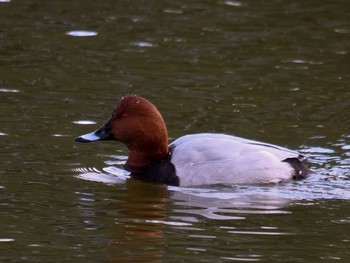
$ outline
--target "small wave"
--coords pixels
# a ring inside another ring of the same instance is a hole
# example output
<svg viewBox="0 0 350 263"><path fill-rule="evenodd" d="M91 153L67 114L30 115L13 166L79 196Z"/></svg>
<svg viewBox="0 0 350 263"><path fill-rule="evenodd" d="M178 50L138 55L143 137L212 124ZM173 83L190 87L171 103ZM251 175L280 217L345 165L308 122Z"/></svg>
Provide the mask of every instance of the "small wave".
<svg viewBox="0 0 350 263"><path fill-rule="evenodd" d="M124 183L127 178L128 180L128 172L122 169L121 169L114 167L106 167L101 171L94 167L79 167L72 170L79 173L76 177L80 179L108 184L119 184ZM105 171L106 172L108 173L106 173L102 172Z"/></svg>

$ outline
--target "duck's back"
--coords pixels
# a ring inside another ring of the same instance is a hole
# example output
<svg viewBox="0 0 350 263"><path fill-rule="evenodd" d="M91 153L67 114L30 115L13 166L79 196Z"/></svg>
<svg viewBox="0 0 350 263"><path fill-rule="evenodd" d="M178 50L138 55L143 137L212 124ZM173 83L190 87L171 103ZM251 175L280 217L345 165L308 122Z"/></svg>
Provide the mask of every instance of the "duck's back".
<svg viewBox="0 0 350 263"><path fill-rule="evenodd" d="M275 183L291 179L296 171L290 163L285 161L295 159L302 157L299 153L285 148L274 145L223 134L217 134L203 133L183 136L173 142L169 146L172 152L171 162L175 165L177 175L180 179L180 186L191 186L207 184L240 184L263 183Z"/></svg>

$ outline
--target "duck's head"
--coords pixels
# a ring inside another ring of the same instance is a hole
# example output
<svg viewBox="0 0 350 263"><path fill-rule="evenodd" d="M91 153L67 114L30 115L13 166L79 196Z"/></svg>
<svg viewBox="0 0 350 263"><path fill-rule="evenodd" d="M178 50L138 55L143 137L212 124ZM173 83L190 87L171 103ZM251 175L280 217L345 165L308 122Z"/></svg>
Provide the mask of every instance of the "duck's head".
<svg viewBox="0 0 350 263"><path fill-rule="evenodd" d="M126 166L138 168L149 165L158 161L164 158L168 155L168 139L167 128L161 115L155 106L151 102L144 98L136 96L125 96L117 104L111 116L100 128L93 132L77 137L75 140L79 142L90 142L102 140L116 140L125 144L128 148L129 154Z"/></svg>

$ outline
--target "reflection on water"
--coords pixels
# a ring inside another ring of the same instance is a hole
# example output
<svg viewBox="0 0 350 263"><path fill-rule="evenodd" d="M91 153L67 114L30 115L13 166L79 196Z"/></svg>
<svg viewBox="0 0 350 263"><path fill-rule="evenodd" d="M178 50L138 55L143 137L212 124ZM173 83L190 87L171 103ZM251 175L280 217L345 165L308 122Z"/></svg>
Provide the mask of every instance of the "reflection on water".
<svg viewBox="0 0 350 263"><path fill-rule="evenodd" d="M276 238L276 242L286 242L285 247L294 247L296 240L304 239L302 230L303 226L307 227L315 220L311 214L306 221L297 228L289 226L289 217L298 217L299 212L296 206L312 207L321 203L325 200L350 200L350 191L345 178L333 177L320 169L318 174L305 180L276 185L260 186L219 186L191 188L169 187L141 182L129 178L127 172L118 168L110 166L100 171L93 168L88 170L81 169L79 178L105 183L111 185L126 184L127 188L126 195L122 197L118 203L111 205L110 209L119 210L118 215L115 219L115 243L116 258L128 262L163 262L169 260L167 255L177 253L176 246L184 247L186 251L182 251L182 260L189 259L195 255L209 256L206 262L211 262L218 252L221 260L254 262L263 260L267 257L265 249L261 244L262 239ZM333 152L317 149L314 153L313 164L318 160L327 160L326 156ZM219 247L222 242L227 242L236 248L232 251L220 251ZM337 222L344 225L350 218L344 218ZM249 253L245 248L248 244L253 248ZM256 247L256 243L260 243L260 247ZM121 159L121 155L114 158ZM274 221L275 216L280 219ZM308 153L313 149L310 147ZM315 217L319 216L317 211Z"/></svg>
<svg viewBox="0 0 350 263"><path fill-rule="evenodd" d="M118 262L162 262L162 249L165 243L163 230L166 217L166 187L151 186L145 188L144 183L134 180L128 180L126 196L122 199L116 205L111 207L111 209L118 209L120 215L115 220L115 246L116 256L115 260ZM149 193L150 189L152 192L151 196Z"/></svg>
<svg viewBox="0 0 350 263"><path fill-rule="evenodd" d="M290 182L276 185L256 186L216 186L209 188L191 188L167 187L171 193L170 197L176 200L181 200L185 206L191 206L209 209L207 214L204 210L203 213L191 211L191 213L200 214L209 218L216 219L243 219L239 217L231 217L215 216L215 212L222 213L229 213L234 210L220 210L220 208L233 207L260 209L266 209L265 213L284 213L284 211L269 211L286 206L290 203L300 200L341 199L347 200L350 199L350 190L348 186L349 179L348 175L330 174L321 174L325 170L321 170L305 180ZM110 174L100 172L94 168L91 168L91 172L85 172L78 175L80 179L95 181L110 184L124 183L130 181L126 171L113 167L107 167L103 169ZM341 172L340 168L335 168L334 171ZM255 213L260 213L258 209ZM216 212L214 208L219 209Z"/></svg>

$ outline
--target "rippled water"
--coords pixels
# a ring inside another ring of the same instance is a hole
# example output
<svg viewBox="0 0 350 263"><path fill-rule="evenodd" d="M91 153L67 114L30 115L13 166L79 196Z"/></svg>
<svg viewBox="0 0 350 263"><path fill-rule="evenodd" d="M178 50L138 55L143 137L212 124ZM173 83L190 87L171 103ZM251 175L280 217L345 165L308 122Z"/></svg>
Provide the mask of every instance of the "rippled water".
<svg viewBox="0 0 350 263"><path fill-rule="evenodd" d="M138 1L0 1L0 99L2 124L0 128L1 155L0 184L0 262L303 262L350 262L350 228L349 189L350 169L349 13L350 4L346 0L324 1ZM93 130L106 120L118 99L127 94L137 94L146 97L157 105L166 120L171 140L188 133L203 132L221 132L282 145L308 155L307 162L316 174L306 180L277 185L228 186L221 185L192 188L165 187L128 179L128 174L121 169L126 157L126 148L117 143L76 144L75 136Z"/></svg>

